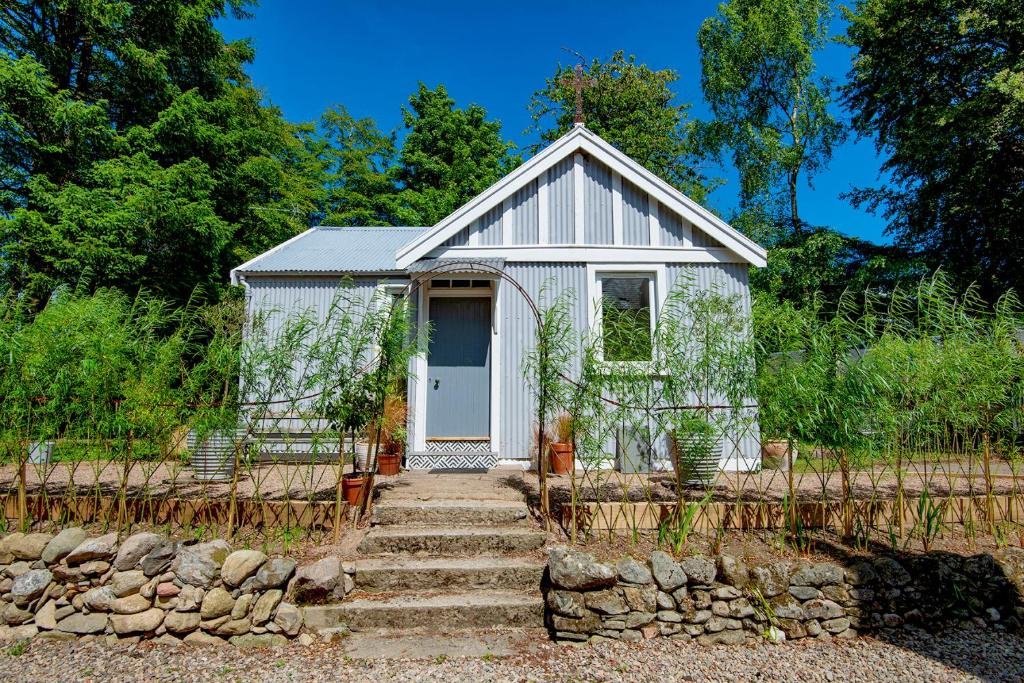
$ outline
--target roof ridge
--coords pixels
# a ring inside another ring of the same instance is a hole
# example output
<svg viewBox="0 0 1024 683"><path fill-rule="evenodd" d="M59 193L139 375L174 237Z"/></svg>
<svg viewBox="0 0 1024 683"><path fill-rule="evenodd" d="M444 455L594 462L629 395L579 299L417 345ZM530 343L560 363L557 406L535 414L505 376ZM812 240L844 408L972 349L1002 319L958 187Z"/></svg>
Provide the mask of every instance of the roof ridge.
<svg viewBox="0 0 1024 683"><path fill-rule="evenodd" d="M367 231L392 230L406 230L408 231L429 229L429 226L341 226L319 225L312 228L316 230L327 230L350 231L363 230Z"/></svg>

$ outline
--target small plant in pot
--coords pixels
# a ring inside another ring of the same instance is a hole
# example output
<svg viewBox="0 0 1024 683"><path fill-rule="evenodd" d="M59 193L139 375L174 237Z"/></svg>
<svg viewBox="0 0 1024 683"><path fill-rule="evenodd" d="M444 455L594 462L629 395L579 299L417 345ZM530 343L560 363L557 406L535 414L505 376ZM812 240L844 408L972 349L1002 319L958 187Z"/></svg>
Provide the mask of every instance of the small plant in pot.
<svg viewBox="0 0 1024 683"><path fill-rule="evenodd" d="M551 471L555 474L566 474L574 471L574 450L573 446L574 430L574 421L571 415L562 412L557 418L554 426L555 440L549 443L551 458Z"/></svg>
<svg viewBox="0 0 1024 683"><path fill-rule="evenodd" d="M399 396L390 395L385 400L380 433L380 452L378 456L378 473L384 476L394 476L399 474L406 438L405 428L407 413L406 401ZM371 429L375 432L377 427L371 424Z"/></svg>
<svg viewBox="0 0 1024 683"><path fill-rule="evenodd" d="M345 394L331 409L339 416L337 425L343 433L351 434L353 443L353 470L342 475L342 493L347 503L353 507L361 506L365 500L370 475L369 466L372 460L371 440L373 436L368 426L373 416L371 398L368 392L354 389ZM364 440L356 440L356 434L361 435Z"/></svg>
<svg viewBox="0 0 1024 683"><path fill-rule="evenodd" d="M766 470L788 471L791 461L796 461L798 450L796 440L782 439L764 439L761 445L761 469Z"/></svg>
<svg viewBox="0 0 1024 683"><path fill-rule="evenodd" d="M676 474L680 485L693 484L707 486L711 484L718 472L722 453L721 428L709 417L691 415L680 419L673 434L673 457Z"/></svg>

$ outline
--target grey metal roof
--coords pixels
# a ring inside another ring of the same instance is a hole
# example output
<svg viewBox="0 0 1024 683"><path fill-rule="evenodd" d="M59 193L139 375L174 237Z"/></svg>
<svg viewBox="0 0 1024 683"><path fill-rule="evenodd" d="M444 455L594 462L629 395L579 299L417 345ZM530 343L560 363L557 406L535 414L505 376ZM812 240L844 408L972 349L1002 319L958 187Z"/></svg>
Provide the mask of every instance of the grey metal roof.
<svg viewBox="0 0 1024 683"><path fill-rule="evenodd" d="M443 258L434 258L422 259L410 265L407 270L411 273L420 273L430 271L440 273L480 272L485 273L491 270L502 270L506 259L498 257L484 258L477 257L455 258L445 257Z"/></svg>
<svg viewBox="0 0 1024 683"><path fill-rule="evenodd" d="M302 234L235 269L238 273L306 273L325 272L336 273L393 271L398 270L395 255L399 249L428 229L424 227L317 227Z"/></svg>

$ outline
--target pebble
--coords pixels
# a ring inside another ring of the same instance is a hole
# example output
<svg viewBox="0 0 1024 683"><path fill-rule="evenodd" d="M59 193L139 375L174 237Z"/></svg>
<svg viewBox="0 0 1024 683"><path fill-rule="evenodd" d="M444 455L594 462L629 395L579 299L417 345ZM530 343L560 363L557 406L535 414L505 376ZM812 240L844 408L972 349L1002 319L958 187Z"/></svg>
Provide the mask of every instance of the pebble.
<svg viewBox="0 0 1024 683"><path fill-rule="evenodd" d="M848 641L805 640L782 644L759 642L745 646L701 646L694 643L661 638L639 643L608 642L573 647L546 642L541 634L532 637L517 656L501 657L353 660L346 656L343 639L331 643L306 637L279 650L242 650L228 646L211 647L169 646L151 642L128 643L31 641L20 656L0 649L0 679L26 681L80 680L161 681L253 680L270 681L327 680L390 681L538 682L603 681L620 683L651 680L660 682L763 681L868 681L882 683L929 681L1009 682L1024 679L1024 637L991 631L954 630L933 636L918 631L889 634L884 639L860 638Z"/></svg>

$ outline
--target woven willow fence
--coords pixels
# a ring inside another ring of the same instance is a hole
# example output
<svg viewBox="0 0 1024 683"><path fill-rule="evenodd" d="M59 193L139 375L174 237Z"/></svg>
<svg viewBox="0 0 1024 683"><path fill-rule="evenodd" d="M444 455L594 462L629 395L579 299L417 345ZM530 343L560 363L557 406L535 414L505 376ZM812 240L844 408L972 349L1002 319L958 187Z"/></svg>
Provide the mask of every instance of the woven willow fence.
<svg viewBox="0 0 1024 683"><path fill-rule="evenodd" d="M1009 294L991 307L971 292L957 296L938 275L913 288L880 295L873 293L848 294L830 306L816 300L801 308L765 300L755 301L752 331L743 300L680 281L670 293L653 331L653 350L641 349L643 362L607 362L603 347L623 334L608 331L608 326L635 324L605 305L603 333L565 334L571 302L566 294L543 307L544 323L526 376L551 404L545 415L548 439L558 430L575 444L576 473L548 481L547 493L567 532L579 542L605 533L656 533L661 541L680 546L693 531L720 536L729 529L770 530L803 548L809 544L812 530L822 529L853 545L930 546L938 536L954 531L972 541L980 535L1024 545L1020 450L1024 364L1024 318L1016 298ZM580 350L568 339L585 338Z"/></svg>
<svg viewBox="0 0 1024 683"><path fill-rule="evenodd" d="M90 523L127 532L140 523L194 536L256 534L262 541L288 545L302 539L337 538L347 512L342 496L342 477L351 470L354 441L396 439L404 426L403 387L408 356L420 341L411 334L404 302L376 296L368 300L357 289L341 285L328 311L261 311L247 320L243 301L171 311L156 300L105 292L89 297L61 296L28 321L9 309L0 339L4 343L0 411L0 499L8 526L45 528ZM385 412L400 416L385 424Z"/></svg>

